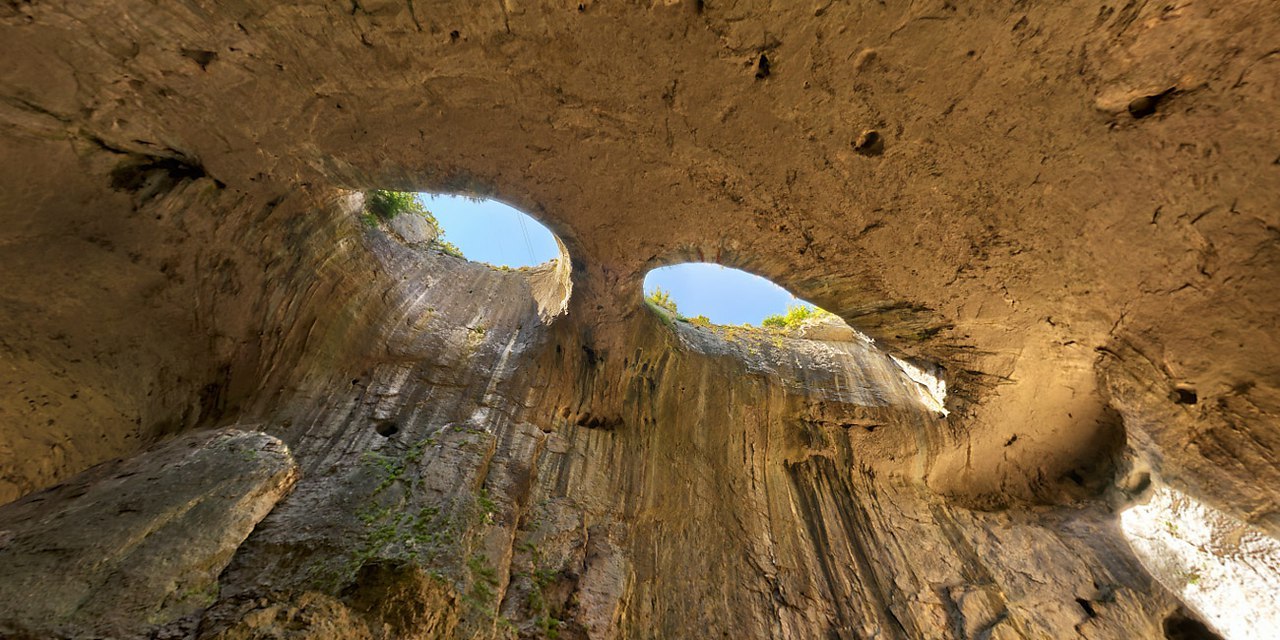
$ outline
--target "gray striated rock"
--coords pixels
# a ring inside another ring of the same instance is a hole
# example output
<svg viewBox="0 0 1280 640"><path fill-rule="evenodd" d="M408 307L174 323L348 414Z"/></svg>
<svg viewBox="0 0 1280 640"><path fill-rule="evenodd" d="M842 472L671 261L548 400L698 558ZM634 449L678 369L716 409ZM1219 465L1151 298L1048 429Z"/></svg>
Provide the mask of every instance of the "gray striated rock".
<svg viewBox="0 0 1280 640"><path fill-rule="evenodd" d="M894 359L868 342L822 343L736 328L700 328L642 311L625 325L624 363L582 341L571 313L543 321L531 275L497 271L434 253L418 253L371 230L366 241L398 284L385 294L404 318L387 317L387 349L396 356L345 370L350 392L334 395L331 384L318 381L265 414L295 427L282 431L309 472L292 495L261 523L223 576L221 598L205 615L201 632L208 638L289 638L303 630L342 629L341 637L785 637L977 638L1008 637L1160 638L1162 621L1179 603L1145 573L1118 532L1113 514L1101 502L990 514L951 505L921 484L919 472L946 426ZM405 593L424 593L415 624L364 603L395 600Z"/></svg>
<svg viewBox="0 0 1280 640"><path fill-rule="evenodd" d="M402 241L412 246L427 247L438 238L438 230L425 217L417 215L398 215L386 222L387 227Z"/></svg>
<svg viewBox="0 0 1280 640"><path fill-rule="evenodd" d="M251 530L296 482L298 470L285 444L263 433L227 429L182 436L130 459L101 464L59 485L0 508L0 635L7 637L146 637L154 629L198 612L219 598L218 576Z"/></svg>

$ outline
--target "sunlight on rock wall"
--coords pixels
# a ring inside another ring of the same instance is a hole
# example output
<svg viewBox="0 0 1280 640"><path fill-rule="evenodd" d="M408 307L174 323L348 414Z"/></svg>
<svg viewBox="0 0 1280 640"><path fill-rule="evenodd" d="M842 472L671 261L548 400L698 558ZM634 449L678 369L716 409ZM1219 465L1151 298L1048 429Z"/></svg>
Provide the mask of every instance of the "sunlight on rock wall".
<svg viewBox="0 0 1280 640"><path fill-rule="evenodd" d="M1208 507L1170 488L1158 487L1148 502L1128 509L1121 514L1122 528L1134 550L1153 576L1177 594L1228 640L1275 638L1280 626L1280 542L1235 519Z"/></svg>
<svg viewBox="0 0 1280 640"><path fill-rule="evenodd" d="M921 400L928 406L945 417L949 412L945 407L947 388L945 379L941 376L938 368L933 365L933 371L928 371L905 360L891 355L893 360L909 378L920 386L921 394Z"/></svg>

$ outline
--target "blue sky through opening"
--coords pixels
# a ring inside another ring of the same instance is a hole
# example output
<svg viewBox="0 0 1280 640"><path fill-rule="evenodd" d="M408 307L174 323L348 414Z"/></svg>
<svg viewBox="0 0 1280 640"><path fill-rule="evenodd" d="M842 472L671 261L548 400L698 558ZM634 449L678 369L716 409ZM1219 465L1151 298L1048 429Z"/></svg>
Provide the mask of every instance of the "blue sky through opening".
<svg viewBox="0 0 1280 640"><path fill-rule="evenodd" d="M553 234L536 220L514 208L495 200L474 201L462 196L424 194L417 195L423 205L435 216L444 232L444 239L456 245L467 259L499 266L517 267L537 265L559 257L559 249Z"/></svg>
<svg viewBox="0 0 1280 640"><path fill-rule="evenodd" d="M669 293L682 315L690 317L704 315L716 324L757 324L768 315L785 313L789 305L813 306L797 298L781 287L762 277L712 263L685 263L651 270L645 277L644 288L646 295L658 287Z"/></svg>
<svg viewBox="0 0 1280 640"><path fill-rule="evenodd" d="M435 215L447 240L457 246L467 259L512 268L536 265L559 257L559 248L551 231L529 216L497 200L472 201L464 196L418 194L425 207ZM686 263L653 270L646 275L643 288L646 294L659 287L668 292L684 316L706 315L712 322L720 324L758 324L765 316L784 313L789 305L808 304L766 279L738 270L711 263Z"/></svg>

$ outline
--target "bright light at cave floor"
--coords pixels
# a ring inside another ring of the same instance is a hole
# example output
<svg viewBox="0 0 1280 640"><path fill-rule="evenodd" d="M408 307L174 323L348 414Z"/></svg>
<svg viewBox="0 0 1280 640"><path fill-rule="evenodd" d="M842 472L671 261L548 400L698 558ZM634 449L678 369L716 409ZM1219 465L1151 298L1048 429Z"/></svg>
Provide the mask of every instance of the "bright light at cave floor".
<svg viewBox="0 0 1280 640"><path fill-rule="evenodd" d="M1182 599L1227 640L1271 640L1280 635L1280 542L1244 523L1166 487L1157 487L1148 502L1126 509L1120 516L1122 529L1139 558L1153 576Z"/></svg>

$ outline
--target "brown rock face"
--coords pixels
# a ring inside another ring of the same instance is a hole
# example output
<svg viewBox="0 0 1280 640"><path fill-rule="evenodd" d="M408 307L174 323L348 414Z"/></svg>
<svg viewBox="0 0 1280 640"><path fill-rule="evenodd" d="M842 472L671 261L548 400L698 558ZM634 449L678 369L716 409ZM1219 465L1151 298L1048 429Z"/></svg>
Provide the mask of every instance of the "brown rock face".
<svg viewBox="0 0 1280 640"><path fill-rule="evenodd" d="M8 2L0 14L0 301L0 503L0 600L2 632L21 637L373 638L522 637L1156 638L1200 624L1135 561L1115 516L1144 473L1274 535L1279 533L1280 299L1280 54L1280 5L1258 0L1224 3L838 3L671 1L644 3L405 2L283 3ZM650 268L695 258L765 275L877 340L824 342L667 322L641 303L641 279ZM362 189L434 190L502 198L548 223L565 244L561 261L525 272L503 272L425 249L423 230L361 223ZM944 417L891 355L939 366L949 390Z"/></svg>

